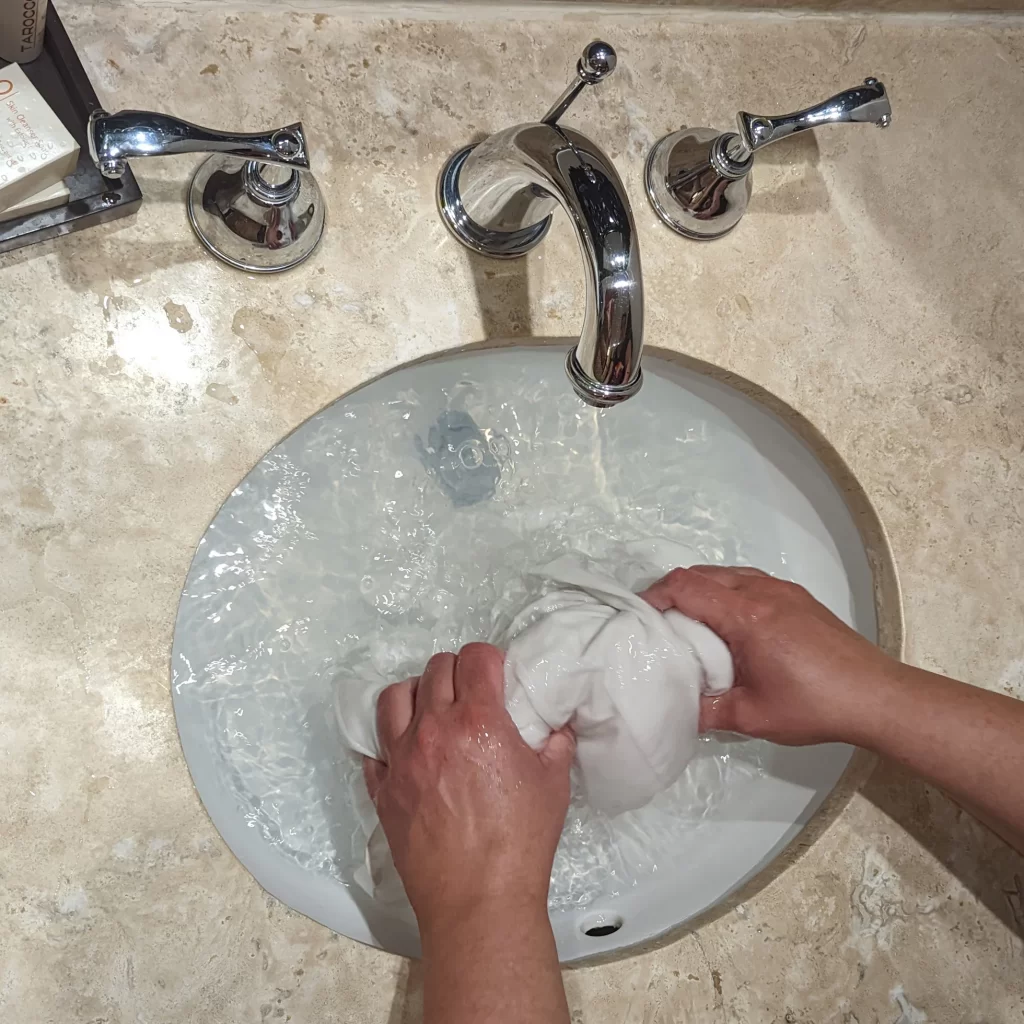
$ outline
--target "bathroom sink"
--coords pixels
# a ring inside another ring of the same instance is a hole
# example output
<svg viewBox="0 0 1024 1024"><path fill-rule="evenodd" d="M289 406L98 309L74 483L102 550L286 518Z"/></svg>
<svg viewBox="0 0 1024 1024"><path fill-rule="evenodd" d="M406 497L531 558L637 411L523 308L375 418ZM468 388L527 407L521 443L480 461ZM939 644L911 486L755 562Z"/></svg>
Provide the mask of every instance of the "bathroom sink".
<svg viewBox="0 0 1024 1024"><path fill-rule="evenodd" d="M367 672L402 679L437 650L488 637L522 599L530 568L567 549L623 566L654 536L692 547L701 561L752 564L801 583L861 633L898 655L903 637L899 591L889 548L873 509L834 451L798 414L751 383L670 353L647 349L640 395L608 411L586 407L571 393L563 374L566 344L451 352L386 374L324 408L273 448L228 497L198 545L179 605L173 649L172 694L184 753L201 798L228 845L269 893L338 932L404 955L418 953L417 931L408 911L372 897L352 880L361 849L358 763L342 750L332 711L332 682L340 673ZM561 958L569 961L649 943L750 891L770 875L780 856L833 791L832 812L852 789L851 748L836 744L793 749L709 739L700 760L660 804L625 823L599 821L575 803L552 885L551 916ZM646 829L655 852L626 862L609 857L627 831L634 838ZM581 871L592 843L597 863Z"/></svg>

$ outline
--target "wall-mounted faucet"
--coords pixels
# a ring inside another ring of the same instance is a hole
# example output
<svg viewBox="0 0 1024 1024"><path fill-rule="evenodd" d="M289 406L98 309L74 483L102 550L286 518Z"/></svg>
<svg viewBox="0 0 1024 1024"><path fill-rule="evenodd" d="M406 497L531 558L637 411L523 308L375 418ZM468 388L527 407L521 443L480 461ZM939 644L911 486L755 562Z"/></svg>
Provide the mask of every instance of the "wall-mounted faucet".
<svg viewBox="0 0 1024 1024"><path fill-rule="evenodd" d="M575 228L585 266L587 296L584 322L579 342L569 354L565 367L576 393L586 402L601 407L614 405L634 395L642 385L643 293L639 248L631 209L624 187L608 157L593 141L557 122L584 88L605 79L615 69L616 54L610 45L596 40L587 47L577 65L577 77L540 121L498 131L479 144L459 150L445 163L438 181L438 205L444 223L462 244L483 255L499 258L521 257L544 239L555 207L563 206Z"/></svg>
<svg viewBox="0 0 1024 1024"><path fill-rule="evenodd" d="M647 194L658 216L677 233L696 239L718 238L737 224L746 210L751 192L750 171L755 153L765 146L796 133L822 125L849 122L868 122L884 128L891 122L891 107L883 83L869 77L863 84L840 93L819 104L794 113L773 117L738 113L738 131L722 133L710 128L683 128L660 139L648 155L645 177Z"/></svg>
<svg viewBox="0 0 1024 1024"><path fill-rule="evenodd" d="M290 269L305 260L318 245L324 228L324 201L318 185L309 169L308 149L302 125L298 123L263 133L222 132L204 128L163 113L133 110L111 113L99 109L90 116L87 131L91 158L105 178L119 179L131 159L186 153L213 153L194 173L186 201L189 220L201 243L216 257L239 269L259 274Z"/></svg>

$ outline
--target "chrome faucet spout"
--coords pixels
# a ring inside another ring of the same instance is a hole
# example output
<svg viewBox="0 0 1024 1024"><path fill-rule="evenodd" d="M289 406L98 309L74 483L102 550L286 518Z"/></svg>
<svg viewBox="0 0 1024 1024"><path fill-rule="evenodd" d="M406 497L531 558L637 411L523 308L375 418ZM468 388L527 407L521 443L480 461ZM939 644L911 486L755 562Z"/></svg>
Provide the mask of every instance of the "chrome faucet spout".
<svg viewBox="0 0 1024 1024"><path fill-rule="evenodd" d="M489 255L515 256L540 240L556 207L564 208L575 230L584 264L586 287L586 304L580 340L567 359L567 372L576 391L583 400L598 406L613 405L635 394L642 382L640 363L643 338L643 292L639 248L632 214L625 190L609 158L587 137L564 126L536 123L501 130L467 153L455 170L447 198L442 194L442 213L451 208L454 212L450 225L458 228L461 240L474 239L472 247ZM494 251L494 239L502 239L507 247L502 253Z"/></svg>
<svg viewBox="0 0 1024 1024"><path fill-rule="evenodd" d="M643 291L639 248L632 212L625 189L608 156L589 138L557 122L583 90L610 76L616 65L615 50L597 39L586 47L576 65L576 77L540 122L523 124L497 132L478 144L455 152L446 163L438 180L438 207L445 225L464 246L492 258L512 258L524 255L545 237L554 211L561 206L574 226L584 264L586 287L586 306L580 340L567 357L566 370L576 392L585 402L598 407L612 406L634 395L642 385Z"/></svg>

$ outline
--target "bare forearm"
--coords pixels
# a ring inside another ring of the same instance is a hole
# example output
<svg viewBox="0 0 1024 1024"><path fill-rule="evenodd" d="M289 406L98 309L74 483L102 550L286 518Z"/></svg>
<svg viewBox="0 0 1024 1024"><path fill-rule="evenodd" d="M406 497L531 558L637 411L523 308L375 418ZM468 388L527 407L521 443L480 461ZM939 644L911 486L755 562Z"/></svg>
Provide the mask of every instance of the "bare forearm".
<svg viewBox="0 0 1024 1024"><path fill-rule="evenodd" d="M848 740L898 762L947 792L951 797L978 816L1016 848L1024 853L1024 789L1017 782L1024 778L1024 702L908 666L896 665L883 680L876 680L859 713L852 717Z"/></svg>
<svg viewBox="0 0 1024 1024"><path fill-rule="evenodd" d="M424 1024L568 1024L569 1018L553 935L544 905L482 908L449 923L438 922L423 929L424 989Z"/></svg>
<svg viewBox="0 0 1024 1024"><path fill-rule="evenodd" d="M946 791L1024 853L1024 703L895 662L837 618L804 589L748 567L698 566L671 572L646 591L644 597L659 610L673 608L708 625L730 646L736 668L736 684L727 694L703 699L701 728L732 730L787 745L839 740L864 747L900 763Z"/></svg>

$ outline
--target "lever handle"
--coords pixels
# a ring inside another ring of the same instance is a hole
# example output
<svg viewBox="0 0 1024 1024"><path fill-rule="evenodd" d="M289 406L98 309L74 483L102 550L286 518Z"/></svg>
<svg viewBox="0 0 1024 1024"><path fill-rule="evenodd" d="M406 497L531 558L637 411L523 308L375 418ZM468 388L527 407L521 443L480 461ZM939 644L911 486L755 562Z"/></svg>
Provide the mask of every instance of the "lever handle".
<svg viewBox="0 0 1024 1024"><path fill-rule="evenodd" d="M763 147L794 134L820 125L850 122L872 122L881 127L887 127L891 121L891 108L884 85L876 79L868 77L863 84L839 93L821 103L793 113L773 117L740 112L738 116L740 152L729 153L734 160L741 161Z"/></svg>
<svg viewBox="0 0 1024 1024"><path fill-rule="evenodd" d="M103 176L114 179L122 177L128 159L198 152L222 153L256 161L306 169L310 166L303 126L299 123L262 133L238 133L214 131L162 113L148 111L126 110L114 113L96 109L89 118L88 131L90 155Z"/></svg>
<svg viewBox="0 0 1024 1024"><path fill-rule="evenodd" d="M576 79L570 83L558 99L541 119L542 123L555 125L587 85L594 85L606 78L615 70L617 59L615 51L611 45L596 39L585 48L576 65Z"/></svg>

